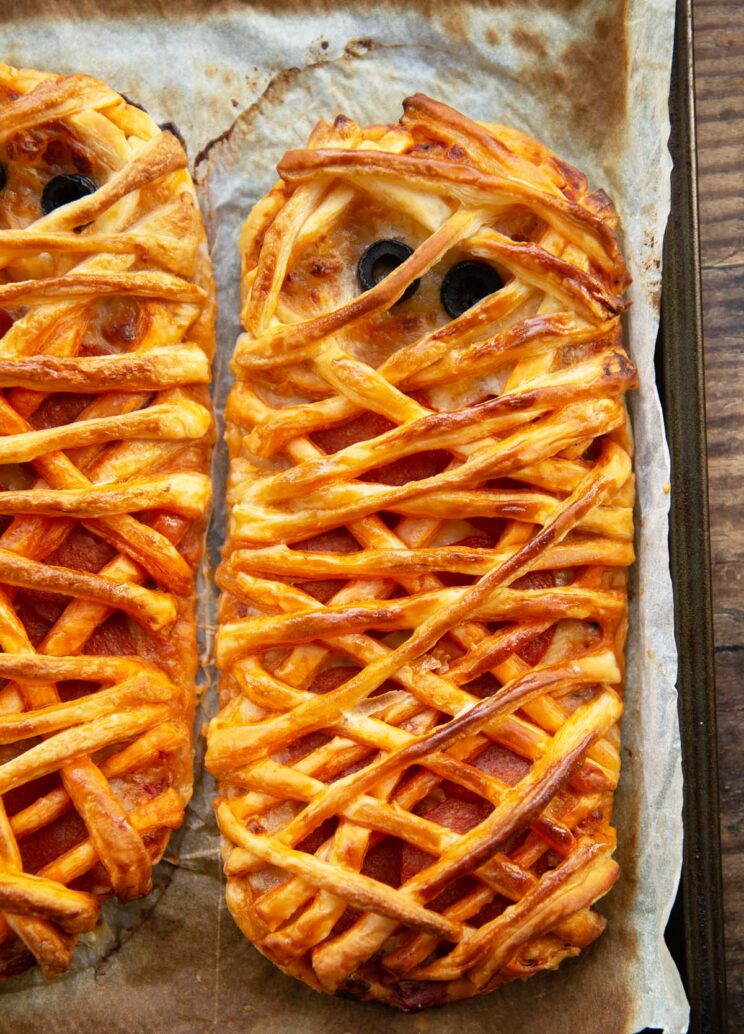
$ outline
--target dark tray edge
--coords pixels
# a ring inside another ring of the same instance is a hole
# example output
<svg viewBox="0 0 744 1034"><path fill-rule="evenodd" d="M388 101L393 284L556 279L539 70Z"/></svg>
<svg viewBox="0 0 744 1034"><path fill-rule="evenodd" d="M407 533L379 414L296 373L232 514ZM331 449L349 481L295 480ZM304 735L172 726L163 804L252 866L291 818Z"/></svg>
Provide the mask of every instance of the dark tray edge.
<svg viewBox="0 0 744 1034"><path fill-rule="evenodd" d="M672 208L665 237L661 326L656 366L672 462L672 486L670 524L670 554L675 600L675 626L679 658L678 687L684 782L684 847L682 880L666 936L684 981L691 1008L690 1034L722 1034L727 1030L716 723L707 472L702 314L700 278L692 17L691 0L678 0L674 58L670 93L672 173Z"/></svg>

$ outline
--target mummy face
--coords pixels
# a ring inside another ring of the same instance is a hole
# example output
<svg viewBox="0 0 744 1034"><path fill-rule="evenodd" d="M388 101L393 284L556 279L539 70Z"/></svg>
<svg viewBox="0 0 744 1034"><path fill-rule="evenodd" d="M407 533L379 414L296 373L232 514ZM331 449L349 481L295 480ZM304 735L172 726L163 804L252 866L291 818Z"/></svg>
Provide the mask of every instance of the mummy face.
<svg viewBox="0 0 744 1034"><path fill-rule="evenodd" d="M409 1010L471 996L557 964L599 936L604 922L589 906L614 883L612 796L619 769L617 729L626 618L625 568L632 558L632 481L624 395L637 376L621 345L619 319L627 274L615 240L616 219L609 201L539 143L511 129L475 123L440 103L416 95L398 125L360 128L346 118L318 125L305 149L287 153L279 164L280 183L250 213L242 237L242 326L232 361L236 379L226 411L231 462L228 538L217 581L223 591L216 644L223 708L210 725L207 763L221 785L217 813L225 844L229 907L242 929L275 963L321 991L379 1000Z"/></svg>

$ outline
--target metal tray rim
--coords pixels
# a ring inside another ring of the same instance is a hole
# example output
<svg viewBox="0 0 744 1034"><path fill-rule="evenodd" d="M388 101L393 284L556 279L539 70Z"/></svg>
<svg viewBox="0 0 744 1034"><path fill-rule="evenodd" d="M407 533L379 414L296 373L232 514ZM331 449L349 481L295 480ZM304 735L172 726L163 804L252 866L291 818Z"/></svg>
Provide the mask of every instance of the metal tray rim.
<svg viewBox="0 0 744 1034"><path fill-rule="evenodd" d="M675 603L675 626L679 658L678 699L684 780L684 846L682 879L665 937L682 974L691 1009L689 1034L723 1034L727 1029L720 836L707 469L695 116L692 0L678 0L674 58L670 94L672 173L672 207L665 237L661 319L656 366L672 463L672 494L670 518L670 553Z"/></svg>

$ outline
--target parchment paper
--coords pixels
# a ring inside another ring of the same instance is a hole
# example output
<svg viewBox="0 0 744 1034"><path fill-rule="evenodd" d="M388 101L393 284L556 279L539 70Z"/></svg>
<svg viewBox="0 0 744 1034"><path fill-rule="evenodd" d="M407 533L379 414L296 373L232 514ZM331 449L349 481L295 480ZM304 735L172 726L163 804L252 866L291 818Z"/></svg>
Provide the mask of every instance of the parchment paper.
<svg viewBox="0 0 744 1034"><path fill-rule="evenodd" d="M237 334L238 262L236 234L251 205L275 180L274 166L285 150L301 144L317 119L343 112L363 122L397 121L404 96L421 89L475 117L514 124L541 139L613 195L623 223L625 251L634 280L626 332L642 385L630 400L636 443L638 558L632 580L626 711L623 723L623 769L616 810L622 878L599 908L610 919L606 932L584 955L522 985L512 985L484 998L408 1017L381 1007L321 996L281 974L244 940L224 907L216 829L209 804L213 788L198 759L195 793L184 830L174 838L157 873L156 890L144 904L106 906L107 923L88 940L69 975L49 986L33 973L0 986L0 1032L195 1034L218 1028L226 1034L372 1034L384 1028L392 1034L499 1034L631 1034L647 1026L673 1034L686 1032L688 1010L680 979L662 939L682 864L681 773L675 690L676 662L667 544L669 467L653 368L661 279L661 244L669 206L668 99L674 0L514 0L452 4L445 2L347 2L180 4L92 0L13 3L0 0L0 55L10 63L61 72L84 71L105 79L161 121L175 121L186 138L205 210L220 291L215 401L220 413L229 387L227 364ZM215 706L209 659L214 603L207 569L202 593L204 656L202 722ZM216 563L224 529L224 509L217 505L210 535L210 563ZM224 481L225 456L219 449L214 468L217 501Z"/></svg>

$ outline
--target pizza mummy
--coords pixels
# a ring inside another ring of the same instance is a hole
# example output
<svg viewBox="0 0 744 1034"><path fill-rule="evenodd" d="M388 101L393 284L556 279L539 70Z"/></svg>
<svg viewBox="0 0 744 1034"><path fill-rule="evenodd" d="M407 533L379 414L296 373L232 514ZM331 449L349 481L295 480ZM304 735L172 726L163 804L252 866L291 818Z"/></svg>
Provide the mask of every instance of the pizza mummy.
<svg viewBox="0 0 744 1034"><path fill-rule="evenodd" d="M213 345L213 290L205 237L184 150L177 139L103 83L83 75L60 77L1 65L0 81L0 659L0 976L9 976L36 963L47 977L58 975L69 965L77 936L96 927L103 897L114 895L124 902L148 894L170 830L180 825L192 785L192 725L196 664L194 581L211 494L208 465L212 421L206 388Z"/></svg>
<svg viewBox="0 0 744 1034"><path fill-rule="evenodd" d="M606 922L592 907L618 876L611 812L620 767L619 736L627 614L626 571L633 558L631 441L623 395L637 380L621 339L620 319L629 278L616 241L617 217L608 197L537 141L504 126L478 123L423 95L406 100L400 124L360 127L345 117L317 125L306 148L287 153L278 165L280 181L250 213L242 235L242 334L235 347L226 432L231 457L228 540L218 578L222 593L215 657L221 670L221 711L210 723L207 765L220 781L216 811L223 838L228 904L242 930L275 964L321 991L383 1001L407 1011L464 998L559 965L596 940Z"/></svg>

